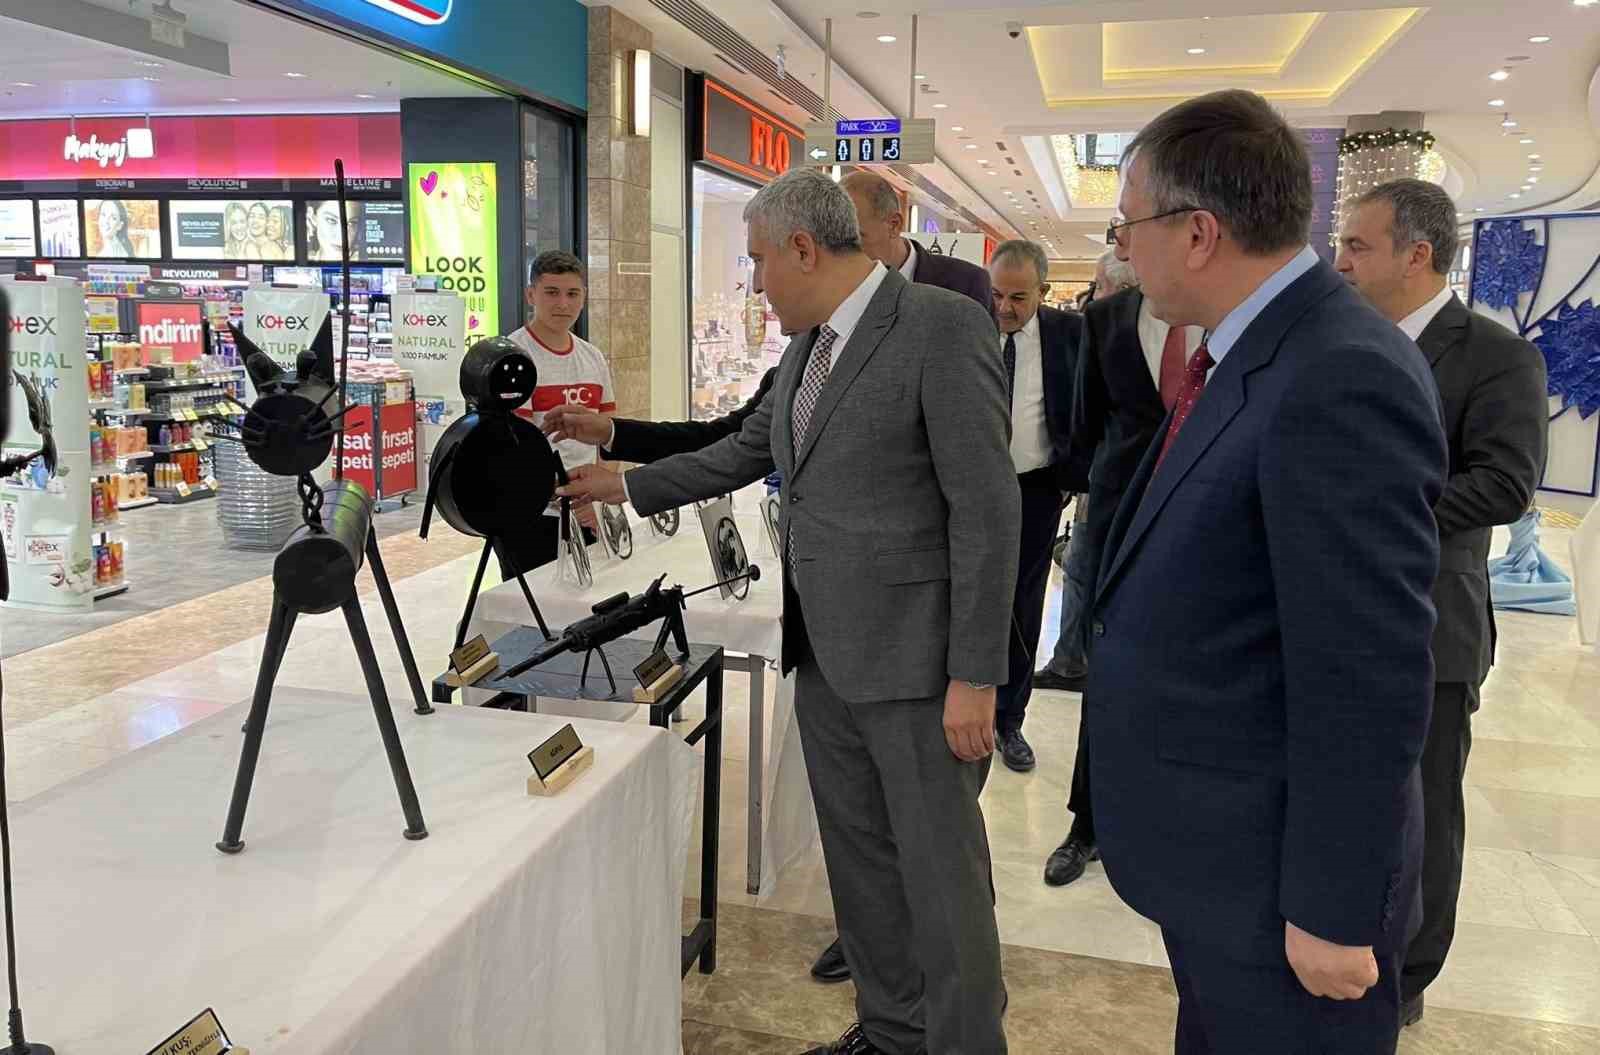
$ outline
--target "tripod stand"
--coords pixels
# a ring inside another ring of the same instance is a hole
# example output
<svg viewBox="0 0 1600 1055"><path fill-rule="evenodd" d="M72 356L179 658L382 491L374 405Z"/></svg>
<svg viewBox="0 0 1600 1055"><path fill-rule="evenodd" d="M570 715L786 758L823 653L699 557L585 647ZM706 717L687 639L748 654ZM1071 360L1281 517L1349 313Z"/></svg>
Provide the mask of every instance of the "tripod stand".
<svg viewBox="0 0 1600 1055"><path fill-rule="evenodd" d="M235 854L243 850L242 828L256 769L272 693L298 614L326 609L295 604L276 588L266 641L250 712L244 727L245 736L223 837L215 846L224 853ZM405 838L418 841L428 835L359 599L353 591L340 604L360 663L406 822ZM423 694L419 675L380 556L376 536L369 531L364 548L417 703L417 714L430 714L433 710Z"/></svg>
<svg viewBox="0 0 1600 1055"><path fill-rule="evenodd" d="M495 551L496 537L486 537L461 619L458 625L453 647L459 649L465 643L467 631L481 589L481 585L491 553ZM552 634L528 584L523 571L519 569L515 572L515 577L543 636L548 640L552 638ZM419 682L417 692L421 691Z"/></svg>

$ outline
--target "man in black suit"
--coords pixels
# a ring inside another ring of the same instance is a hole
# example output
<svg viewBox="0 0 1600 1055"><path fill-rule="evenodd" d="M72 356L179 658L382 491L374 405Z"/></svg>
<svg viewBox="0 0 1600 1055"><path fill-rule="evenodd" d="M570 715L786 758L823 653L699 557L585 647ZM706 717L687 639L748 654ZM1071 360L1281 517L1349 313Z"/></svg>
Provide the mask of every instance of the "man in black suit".
<svg viewBox="0 0 1600 1055"><path fill-rule="evenodd" d="M735 411L711 421L652 422L613 417L571 405L547 412L543 429L555 439L572 438L603 448L603 454L610 461L647 463L703 448L740 431L745 420L757 410L771 390L777 370L772 367L762 378L756 393ZM857 171L841 182L856 208L861 231L862 248L870 257L913 281L961 293L992 313L994 309L989 273L981 267L953 257L928 253L899 233L903 224L899 195L887 181L873 172ZM812 976L827 983L849 980L851 971L837 939L823 951L811 968Z"/></svg>
<svg viewBox="0 0 1600 1055"><path fill-rule="evenodd" d="M1432 594L1438 617L1432 643L1435 671L1432 715L1422 761L1425 832L1422 929L1407 949L1401 983L1404 1025L1421 1019L1424 989L1439 975L1453 938L1464 851L1464 771L1471 743L1471 714L1478 708L1480 687L1493 660L1494 624L1486 566L1492 527L1515 521L1528 510L1544 469L1548 425L1546 365L1539 350L1492 320L1468 311L1445 283L1457 250L1457 209L1448 194L1434 183L1408 179L1383 184L1362 196L1345 216L1336 267L1378 310L1417 343L1432 368L1443 403L1449 448L1449 477L1435 509L1440 539L1440 572Z"/></svg>
<svg viewBox="0 0 1600 1055"><path fill-rule="evenodd" d="M1070 445L1075 457L1092 456L1088 493L1078 500L1087 506L1068 553L1061 636L1050 664L1034 677L1040 688L1081 692L1087 677L1090 639L1084 632L1083 612L1091 601L1113 517L1143 458L1177 398L1187 366L1203 335L1196 327L1173 327L1156 317L1149 302L1138 289L1133 267L1110 251L1101 266L1105 279L1097 281L1097 296L1085 312L1085 336L1074 387L1074 412ZM1064 886L1076 881L1099 856L1093 818L1086 719L1081 716L1068 806L1074 817L1067 837L1046 861L1044 880L1050 886Z"/></svg>
<svg viewBox="0 0 1600 1055"><path fill-rule="evenodd" d="M1042 305L1048 289L1048 257L1038 244L1017 240L1000 244L989 263L995 313L1001 333L1002 356L1011 390L1011 452L1022 500L1018 578L1013 607L1008 683L999 689L996 712L997 746L1007 767L1018 772L1032 771L1037 760L1022 731L1032 690L1033 660L1040 634L1052 553L1065 494L1084 491L1087 485L1087 464L1075 465L1067 452L1073 399L1072 384L1082 329L1082 317Z"/></svg>
<svg viewBox="0 0 1600 1055"><path fill-rule="evenodd" d="M1234 89L1198 97L1162 113L1136 136L1124 161L1119 214L1108 235L1133 266L1157 317L1206 329L1165 427L1140 463L1112 525L1090 621L1095 644L1087 693L1096 832L1110 881L1126 903L1161 926L1179 997L1178 1054L1253 1052L1370 1055L1394 1052L1399 1028L1401 959L1419 921L1422 833L1420 762L1432 695L1433 586L1440 556L1433 509L1443 489L1447 452L1438 394L1424 356L1308 247L1312 205L1310 162L1301 136L1259 95Z"/></svg>

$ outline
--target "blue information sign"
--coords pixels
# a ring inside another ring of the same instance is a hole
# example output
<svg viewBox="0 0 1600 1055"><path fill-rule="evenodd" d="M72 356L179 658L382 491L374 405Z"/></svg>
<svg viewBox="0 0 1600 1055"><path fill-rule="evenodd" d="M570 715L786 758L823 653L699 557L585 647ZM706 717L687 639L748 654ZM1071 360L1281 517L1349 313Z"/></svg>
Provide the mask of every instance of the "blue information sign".
<svg viewBox="0 0 1600 1055"><path fill-rule="evenodd" d="M882 118L880 119L850 120L841 120L836 123L836 136L881 135L899 135L901 131L901 121L897 118Z"/></svg>

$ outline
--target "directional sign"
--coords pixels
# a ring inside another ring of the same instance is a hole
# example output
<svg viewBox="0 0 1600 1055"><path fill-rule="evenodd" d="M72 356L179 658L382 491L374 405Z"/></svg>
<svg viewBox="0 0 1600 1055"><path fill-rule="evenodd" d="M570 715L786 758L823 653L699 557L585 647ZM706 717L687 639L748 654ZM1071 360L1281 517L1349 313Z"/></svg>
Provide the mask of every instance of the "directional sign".
<svg viewBox="0 0 1600 1055"><path fill-rule="evenodd" d="M814 123L807 126L803 156L812 165L840 165L925 164L934 161L936 121L929 119L905 120L886 118L871 120L851 120L832 123Z"/></svg>
<svg viewBox="0 0 1600 1055"><path fill-rule="evenodd" d="M896 135L901 134L901 121L896 117L864 120L841 120L836 123L835 134L839 136Z"/></svg>

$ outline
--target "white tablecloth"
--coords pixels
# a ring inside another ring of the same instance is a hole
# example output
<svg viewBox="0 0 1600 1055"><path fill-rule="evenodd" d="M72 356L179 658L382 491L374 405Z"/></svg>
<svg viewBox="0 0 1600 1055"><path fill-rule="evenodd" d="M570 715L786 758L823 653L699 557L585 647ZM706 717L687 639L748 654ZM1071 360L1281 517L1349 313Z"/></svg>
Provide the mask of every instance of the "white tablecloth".
<svg viewBox="0 0 1600 1055"><path fill-rule="evenodd" d="M240 745L241 705L46 793L16 808L14 840L23 995L30 1032L65 1055L145 1051L209 1005L236 1043L263 1052L393 1055L397 1053L678 1052L681 1040L681 880L702 769L697 754L664 729L599 722L577 722L581 738L596 749L594 768L556 798L528 797L526 752L563 723L551 718L457 707L418 717L397 700L394 709L431 836L414 844L401 838L404 822L369 702L363 697L284 688L274 700L244 831L246 850L231 858L217 851Z"/></svg>
<svg viewBox="0 0 1600 1055"><path fill-rule="evenodd" d="M560 581L557 565L549 565L525 576L553 633L591 614L594 603L621 592L638 593L664 572L667 586L680 584L692 590L716 581L697 512L691 505L680 510L680 528L672 538L660 538L630 509L635 547L629 560L606 557L600 544L590 547L595 582L585 591ZM759 857L752 855L752 871L760 871L760 892L769 893L784 867L815 845L819 836L794 712L792 679L781 677L762 724L761 744L751 744L752 771L759 764L759 795L749 795L760 829L751 844L760 846ZM743 601L725 599L715 590L688 600L685 620L690 641L722 644L729 651L761 656L772 662L781 657L782 572L756 511L761 489L749 487L736 496L736 517L750 562L761 567L763 574ZM482 592L469 630L492 641L515 627L534 623L519 585L513 580ZM540 710L553 714L598 714L605 705L540 702ZM638 714L638 708L620 704L609 717L625 719ZM639 636L653 638L658 630L653 627Z"/></svg>

